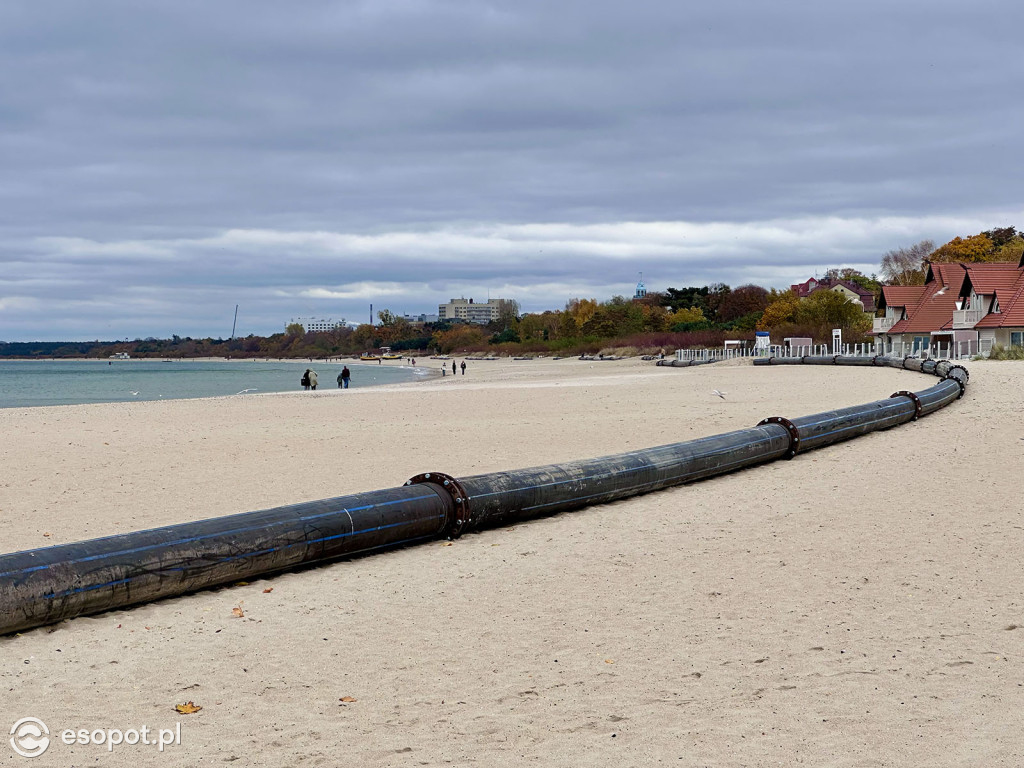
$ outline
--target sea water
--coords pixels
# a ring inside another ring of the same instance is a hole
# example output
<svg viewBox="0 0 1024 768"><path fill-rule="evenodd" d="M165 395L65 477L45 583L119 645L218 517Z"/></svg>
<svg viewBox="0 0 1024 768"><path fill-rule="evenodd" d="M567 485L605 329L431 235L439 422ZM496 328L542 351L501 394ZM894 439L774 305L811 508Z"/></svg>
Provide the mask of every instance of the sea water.
<svg viewBox="0 0 1024 768"><path fill-rule="evenodd" d="M433 375L432 371L403 363L363 364L346 361L273 361L141 360L58 360L0 361L0 408L211 397L266 392L301 391L300 378L308 367L318 373L318 390L337 389L336 378L346 364L352 373L350 389L414 381Z"/></svg>

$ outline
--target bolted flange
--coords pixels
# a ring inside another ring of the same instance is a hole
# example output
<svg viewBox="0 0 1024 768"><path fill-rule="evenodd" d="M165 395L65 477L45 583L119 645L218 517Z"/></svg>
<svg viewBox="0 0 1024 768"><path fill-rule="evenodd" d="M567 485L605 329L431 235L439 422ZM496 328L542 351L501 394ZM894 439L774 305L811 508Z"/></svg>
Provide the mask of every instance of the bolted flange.
<svg viewBox="0 0 1024 768"><path fill-rule="evenodd" d="M437 486L450 495L454 504L454 516L447 526L444 532L449 539L457 539L472 522L469 504L469 499L464 489L457 479L447 474L438 472L428 472L419 474L409 479L404 485L414 485L427 483Z"/></svg>
<svg viewBox="0 0 1024 768"><path fill-rule="evenodd" d="M889 396L892 398L903 396L908 397L913 402L915 409L915 413L912 420L916 421L921 416L922 404L919 397L915 393L908 391L899 391Z"/></svg>
<svg viewBox="0 0 1024 768"><path fill-rule="evenodd" d="M799 450L800 438L798 429L794 423L784 417L772 416L774 417L768 417L759 422L758 426L769 424L778 424L784 427L789 434L790 440L789 450L786 455L787 460L793 458Z"/></svg>

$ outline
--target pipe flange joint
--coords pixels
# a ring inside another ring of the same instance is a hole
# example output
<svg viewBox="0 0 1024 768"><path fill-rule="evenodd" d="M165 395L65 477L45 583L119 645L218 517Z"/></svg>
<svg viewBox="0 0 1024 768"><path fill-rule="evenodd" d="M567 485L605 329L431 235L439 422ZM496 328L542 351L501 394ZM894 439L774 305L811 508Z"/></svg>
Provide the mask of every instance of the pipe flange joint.
<svg viewBox="0 0 1024 768"><path fill-rule="evenodd" d="M962 371L965 379L964 382L965 383L969 382L970 375L968 369L961 365L957 364L951 366L947 372L947 379L953 371L956 370Z"/></svg>
<svg viewBox="0 0 1024 768"><path fill-rule="evenodd" d="M430 484L438 487L451 497L454 505L454 515L445 528L444 533L449 539L456 539L465 531L472 521L468 496L460 482L455 478L447 474L438 472L428 472L419 474L409 479L404 485Z"/></svg>
<svg viewBox="0 0 1024 768"><path fill-rule="evenodd" d="M914 405L915 411L912 421L916 421L921 416L922 408L922 404L920 399L916 393L908 391L899 391L890 395L890 398L894 398L904 396L910 399Z"/></svg>
<svg viewBox="0 0 1024 768"><path fill-rule="evenodd" d="M799 431L796 425L791 421L784 417L775 416L768 417L759 422L758 426L770 424L777 424L783 426L788 432L790 441L789 448L785 458L792 459L797 453L799 449L800 441Z"/></svg>
<svg viewBox="0 0 1024 768"><path fill-rule="evenodd" d="M955 376L947 375L943 377L944 382L947 380L955 382L959 387L959 393L956 399L961 399L964 395L966 391L965 383Z"/></svg>

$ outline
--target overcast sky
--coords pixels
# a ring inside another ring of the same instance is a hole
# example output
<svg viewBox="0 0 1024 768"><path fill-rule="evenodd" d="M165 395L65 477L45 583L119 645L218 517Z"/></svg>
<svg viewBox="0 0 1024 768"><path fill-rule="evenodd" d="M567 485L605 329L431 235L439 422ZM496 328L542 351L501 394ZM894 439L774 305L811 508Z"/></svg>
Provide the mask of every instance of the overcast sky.
<svg viewBox="0 0 1024 768"><path fill-rule="evenodd" d="M781 287L841 264L874 272L884 251L928 238L939 242L998 226L1024 226L1024 5L1014 0L699 1L669 0L369 0L365 2L179 2L7 0L0 4L0 341L230 335L236 303L239 335L275 333L299 315L368 321L370 304L400 313L432 312L452 296L516 298L525 312L560 308L572 298L632 294L640 271L649 290L720 282Z"/></svg>

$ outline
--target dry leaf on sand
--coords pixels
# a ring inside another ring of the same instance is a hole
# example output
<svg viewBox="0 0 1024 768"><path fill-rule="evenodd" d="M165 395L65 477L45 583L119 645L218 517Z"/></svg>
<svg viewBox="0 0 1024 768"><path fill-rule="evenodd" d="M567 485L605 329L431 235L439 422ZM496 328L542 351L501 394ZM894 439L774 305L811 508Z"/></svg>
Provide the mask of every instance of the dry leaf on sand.
<svg viewBox="0 0 1024 768"><path fill-rule="evenodd" d="M358 700L355 698L350 696L346 696L339 699L341 702L352 703L350 702L355 702Z"/></svg>
<svg viewBox="0 0 1024 768"><path fill-rule="evenodd" d="M196 713L202 709L202 706L196 704L192 701L188 701L186 704L180 704L175 706L175 711L181 714L192 714Z"/></svg>
<svg viewBox="0 0 1024 768"><path fill-rule="evenodd" d="M232 609L232 613L235 617L240 618L245 616L243 609L239 606L237 606Z"/></svg>

